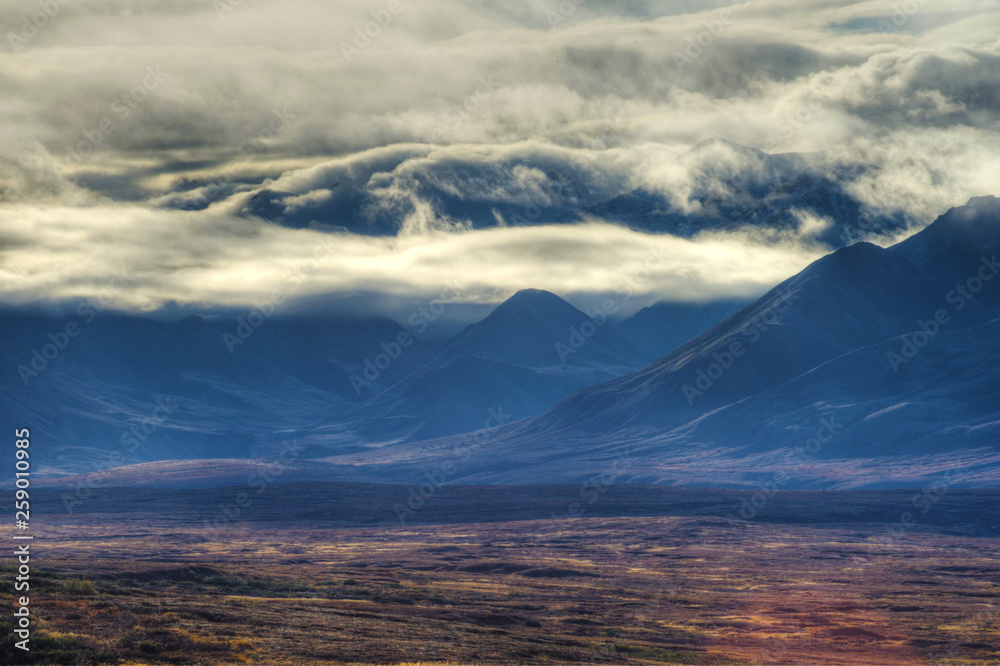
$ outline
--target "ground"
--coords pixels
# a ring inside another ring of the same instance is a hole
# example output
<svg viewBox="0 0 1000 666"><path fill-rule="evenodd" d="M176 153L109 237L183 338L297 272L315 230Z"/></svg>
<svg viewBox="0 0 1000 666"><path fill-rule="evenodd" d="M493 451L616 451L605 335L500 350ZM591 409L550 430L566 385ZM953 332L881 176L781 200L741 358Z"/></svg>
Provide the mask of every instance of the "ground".
<svg viewBox="0 0 1000 666"><path fill-rule="evenodd" d="M522 517L523 503L546 504L522 488L506 506L486 491L454 503L464 490L433 498L404 525L393 519L392 507L407 491L310 484L305 487L270 487L268 499L221 529L194 516L213 516L232 491L98 491L71 514L63 511L57 491L39 494L32 564L33 651L28 661L5 640L0 657L3 663L223 664L228 663L397 663L958 664L1000 664L1000 563L995 515L999 494L951 492L928 515L982 507L960 530L921 522L888 539L885 521L862 521L836 503L893 517L906 494L776 496L756 520L738 520L720 509L747 493L663 490L660 511L647 500L629 516L628 497L640 497L639 490L613 491L591 506L593 514L576 518ZM479 501L486 520L467 520ZM545 495L554 506L564 503L552 487ZM451 506L460 522L443 520ZM521 519L501 520L506 508ZM343 508L327 516L330 501Z"/></svg>

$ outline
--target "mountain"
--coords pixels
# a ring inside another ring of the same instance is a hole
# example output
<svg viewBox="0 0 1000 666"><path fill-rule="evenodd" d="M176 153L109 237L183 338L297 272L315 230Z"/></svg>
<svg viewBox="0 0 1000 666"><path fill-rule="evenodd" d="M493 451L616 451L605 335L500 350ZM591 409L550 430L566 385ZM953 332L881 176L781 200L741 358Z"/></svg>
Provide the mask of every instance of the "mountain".
<svg viewBox="0 0 1000 666"><path fill-rule="evenodd" d="M349 377L365 371L365 361L382 352L380 342L397 339L404 329L393 320L273 317L238 336L239 319L190 316L173 323L110 312L99 312L85 303L75 311L56 313L10 310L0 313L0 384L0 416L13 423L28 423L37 432L43 470L52 473L80 471L120 464L180 458L245 457L283 433L344 412L358 399ZM416 341L393 366L383 371L374 383L385 387L427 362L439 348ZM241 341L227 345L227 334Z"/></svg>
<svg viewBox="0 0 1000 666"><path fill-rule="evenodd" d="M533 368L554 368L566 365L578 367L632 366L639 360L636 351L628 340L609 322L599 322L552 293L536 289L524 289L516 293L500 305L485 319L468 327L451 340L444 352L445 356L453 358L477 357L507 362Z"/></svg>
<svg viewBox="0 0 1000 666"><path fill-rule="evenodd" d="M889 249L862 242L833 252L643 370L575 392L543 415L489 431L489 442L455 479L464 483L526 483L583 480L602 474L624 481L751 484L766 476L805 487L904 484L949 473L954 483L1000 485L1000 342L1000 312L993 297L1000 291L999 267L986 254L998 237L992 232L1000 223L988 210L994 202L974 200L969 206L949 211L914 240ZM425 467L457 440L446 438L384 455L370 470L406 479L407 463ZM944 259L974 256L977 262L959 283L947 281L940 267L961 265ZM937 251L919 267L905 256L929 237ZM964 233L954 222L981 219L974 232ZM613 472L623 455L630 463L628 472Z"/></svg>
<svg viewBox="0 0 1000 666"><path fill-rule="evenodd" d="M301 461L322 459L319 466L301 466L308 479L330 473L379 481L415 481L421 472L452 460L451 482L509 484L593 480L726 485L778 483L796 487L838 487L928 483L936 479L969 485L1000 485L1000 342L1000 263L1000 199L980 197L947 212L926 229L888 249L864 241L836 250L747 305L730 302L696 304L656 303L619 324L592 317L546 290L522 290L442 344L418 340L397 323L384 318L346 319L321 316L270 317L251 325L232 316L191 316L172 322L97 310L85 301L75 311L52 313L21 308L0 311L0 418L34 429L40 475L76 473L98 468L176 459L225 459L226 479L242 473L245 459L273 455L294 439ZM477 445L455 465L456 451L469 450L470 440Z"/></svg>
<svg viewBox="0 0 1000 666"><path fill-rule="evenodd" d="M1000 251L1000 200L995 195L971 198L966 205L951 209L926 228L890 248L916 265L925 265L936 255L957 245L972 248L975 252L992 254Z"/></svg>
<svg viewBox="0 0 1000 666"><path fill-rule="evenodd" d="M821 460L844 457L860 459L894 456L919 457L934 453L951 453L957 450L1000 450L1000 325L1000 317L983 324L955 330L944 327L911 358L905 352L913 342L912 333L863 347L835 358L782 385L730 405L703 418L692 433L697 438L718 443L732 439L732 433L743 431L740 442L743 452L759 452L780 448L805 447L823 419L836 425L835 439L827 446L814 446L813 456ZM755 415L768 414L766 421Z"/></svg>
<svg viewBox="0 0 1000 666"><path fill-rule="evenodd" d="M997 266L997 259L1000 254L1000 199L993 196L974 197L964 206L953 208L923 230L890 248L926 271L938 284L947 309L967 307L976 311L1000 306L1000 281L988 279Z"/></svg>
<svg viewBox="0 0 1000 666"><path fill-rule="evenodd" d="M412 342L386 367L378 369L377 377L369 369L384 352L383 346L397 345L401 335L410 335L403 326L389 318L381 317L351 318L297 315L271 318L264 321L243 344L235 347L234 356L246 353L264 357L304 382L321 389L335 393L349 403L356 403L365 396L357 391L356 378L366 376L370 391L381 390L407 376L424 365L440 351L440 344L412 336ZM230 322L226 331L231 333L234 328Z"/></svg>
<svg viewBox="0 0 1000 666"><path fill-rule="evenodd" d="M479 322L470 325L447 342L443 351L419 370L385 390L368 397L359 405L308 430L308 441L335 449L374 443L413 441L481 429L502 414L502 423L538 415L575 390L631 372L645 365L643 356L610 322L596 320L550 292L527 288L514 294Z"/></svg>
<svg viewBox="0 0 1000 666"><path fill-rule="evenodd" d="M637 348L648 362L658 359L682 344L713 327L741 308L749 303L745 299L723 299L701 303L676 302L663 300L646 307L620 323L618 328L631 344Z"/></svg>
<svg viewBox="0 0 1000 666"><path fill-rule="evenodd" d="M678 158L678 166L687 173L690 186L685 206L654 188L643 186L586 209L586 213L645 231L663 232L689 238L704 230L734 230L748 226L768 233L790 231L831 248L837 248L874 237L893 234L907 228L911 222L900 214L887 215L866 205L849 193L849 185L866 171L865 167L824 164L819 156L789 153L775 155L716 138L696 145Z"/></svg>
<svg viewBox="0 0 1000 666"><path fill-rule="evenodd" d="M100 487L109 488L143 488L186 489L250 486L259 491L266 480L268 485L319 482L365 483L370 480L353 467L292 458L272 458L167 460L124 465L100 472L39 479L33 484L40 488L52 487L72 489ZM63 501L67 510L71 510L88 496L82 493Z"/></svg>
<svg viewBox="0 0 1000 666"><path fill-rule="evenodd" d="M295 435L304 437L309 457L332 455L375 445L441 437L538 415L575 390L643 368L645 357L608 321L594 319L548 291L522 290L445 343L431 343L414 338L397 323L386 318L349 319L315 315L273 316L249 324L247 316L191 316L172 322L90 309L58 314L23 311L0 312L0 342L6 362L0 369L0 379L8 388L0 398L0 415L32 422L45 443L47 473L75 472L117 463L134 463L183 458L246 458ZM66 346L49 361L39 355L52 338ZM60 332L70 324L75 327L72 339Z"/></svg>
<svg viewBox="0 0 1000 666"><path fill-rule="evenodd" d="M723 404L790 379L841 353L909 330L926 311L926 303L936 295L932 282L918 269L894 253L866 242L841 249L819 260L712 329L681 346L646 369L614 381L585 389L560 405L545 417L550 424L577 423L581 428L596 423L661 425L711 405ZM713 378L715 365L724 371Z"/></svg>

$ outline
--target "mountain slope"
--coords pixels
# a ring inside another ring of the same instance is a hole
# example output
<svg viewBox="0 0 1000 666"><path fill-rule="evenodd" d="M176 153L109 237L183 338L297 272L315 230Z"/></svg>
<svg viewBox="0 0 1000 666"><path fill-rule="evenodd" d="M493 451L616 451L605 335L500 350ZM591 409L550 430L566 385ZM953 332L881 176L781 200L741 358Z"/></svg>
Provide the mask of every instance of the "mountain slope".
<svg viewBox="0 0 1000 666"><path fill-rule="evenodd" d="M311 442L326 442L333 448L366 443L413 441L480 429L488 422L497 423L496 413L503 413L503 423L538 415L577 389L611 379L643 366L642 354L608 322L600 324L564 300L547 291L530 289L517 292L481 321L471 325L452 338L438 356L417 371L341 415L330 418L307 432Z"/></svg>
<svg viewBox="0 0 1000 666"><path fill-rule="evenodd" d="M983 253L993 237L979 229L973 234L947 233L953 219L965 219L970 211L954 211L924 232L939 250L918 267L900 253L864 243L843 248L819 260L756 301L639 372L577 391L541 416L491 430L486 445L455 479L461 482L522 483L581 480L608 473L619 481L707 483L746 483L765 477L809 487L911 484L917 479L954 472L954 483L1000 485L1000 318L1000 310L988 295L1000 287L999 266L987 280ZM368 460L372 471L406 477L408 466L429 464L457 440L445 439L415 444ZM972 297L959 299L941 269L946 266L951 274L976 257L973 274L985 283ZM809 446L809 458L790 453ZM618 471L625 460L629 471Z"/></svg>
<svg viewBox="0 0 1000 666"><path fill-rule="evenodd" d="M745 453L782 449L806 448L822 421L834 424L833 438L829 444L810 444L810 455L823 459L848 457L893 456L922 456L929 452L946 453L979 448L1000 450L1000 383L996 374L1000 364L1000 318L981 325L954 330L945 327L911 357L903 355L913 344L912 334L869 345L838 357L778 387L723 408L701 419L692 431L691 438L709 443L732 442L736 432ZM755 417L760 413L768 413L768 420Z"/></svg>
<svg viewBox="0 0 1000 666"><path fill-rule="evenodd" d="M620 323L618 327L622 333L643 355L648 362L653 362L682 344L715 326L739 309L749 304L745 299L725 299L700 303L660 301L644 308Z"/></svg>
<svg viewBox="0 0 1000 666"><path fill-rule="evenodd" d="M51 473L98 469L121 463L187 458L246 457L281 434L345 411L356 399L349 376L364 369L364 359L380 352L380 341L395 338L403 328L389 320L300 319L272 317L230 351L223 336L237 330L236 318L209 320L196 315L171 323L84 308L70 313L52 314L13 310L0 313L0 384L0 415L9 422L28 423L37 432L41 468ZM380 378L384 387L430 357L419 343L412 345L408 355ZM57 342L63 348L52 356Z"/></svg>
<svg viewBox="0 0 1000 666"><path fill-rule="evenodd" d="M996 253L1000 248L1000 199L994 196L973 197L966 205L952 208L926 228L889 248L917 265L924 265L935 255L955 245L963 244L977 248L984 253Z"/></svg>
<svg viewBox="0 0 1000 666"><path fill-rule="evenodd" d="M640 360L639 355L626 338L610 323L599 324L586 314L552 293L543 290L527 289L517 292L481 321L471 325L453 338L444 351L444 355L451 358L477 357L512 363L527 367L539 368L565 365L587 367L598 367L608 365L634 365ZM586 341L577 348L578 338Z"/></svg>
<svg viewBox="0 0 1000 666"><path fill-rule="evenodd" d="M819 260L706 333L685 344L644 370L614 381L584 389L554 408L541 423L531 425L549 431L572 425L605 429L628 425L665 425L711 407L725 404L782 383L843 352L905 332L926 312L926 303L937 295L932 283L923 272L898 255L865 242L841 249Z"/></svg>

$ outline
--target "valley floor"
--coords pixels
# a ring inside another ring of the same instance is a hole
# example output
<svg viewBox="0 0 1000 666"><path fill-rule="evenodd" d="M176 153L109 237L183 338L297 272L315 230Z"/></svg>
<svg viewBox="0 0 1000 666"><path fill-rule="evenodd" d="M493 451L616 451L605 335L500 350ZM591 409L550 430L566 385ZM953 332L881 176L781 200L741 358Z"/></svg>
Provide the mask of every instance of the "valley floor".
<svg viewBox="0 0 1000 666"><path fill-rule="evenodd" d="M640 488L610 489L581 517L567 519L552 509L581 494L579 487L444 489L400 525L392 507L408 496L405 488L338 484L269 487L259 503L222 527L209 521L239 488L192 491L100 490L68 515L56 490L39 491L33 502L38 511L32 561L33 661L20 661L7 640L0 653L2 663L224 664L229 663L396 663L983 664L1000 662L1000 542L997 537L998 492L953 490L922 514L912 505L913 491L846 493L779 493L749 522L732 518L746 492L666 488L657 504ZM893 522L907 506L918 519L895 531ZM7 567L5 587L12 587L13 572Z"/></svg>

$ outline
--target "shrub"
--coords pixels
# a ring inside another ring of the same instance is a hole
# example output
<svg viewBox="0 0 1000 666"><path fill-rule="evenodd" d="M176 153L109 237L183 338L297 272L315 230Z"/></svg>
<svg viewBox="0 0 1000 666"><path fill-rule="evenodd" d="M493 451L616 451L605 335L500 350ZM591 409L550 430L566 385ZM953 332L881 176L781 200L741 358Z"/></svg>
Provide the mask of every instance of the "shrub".
<svg viewBox="0 0 1000 666"><path fill-rule="evenodd" d="M63 583L64 590L72 594L89 595L97 594L97 591L91 580L70 578Z"/></svg>

